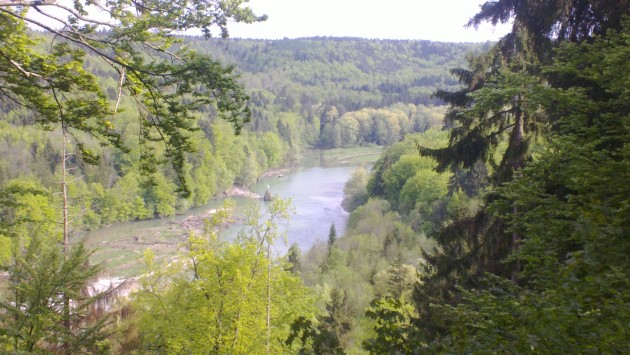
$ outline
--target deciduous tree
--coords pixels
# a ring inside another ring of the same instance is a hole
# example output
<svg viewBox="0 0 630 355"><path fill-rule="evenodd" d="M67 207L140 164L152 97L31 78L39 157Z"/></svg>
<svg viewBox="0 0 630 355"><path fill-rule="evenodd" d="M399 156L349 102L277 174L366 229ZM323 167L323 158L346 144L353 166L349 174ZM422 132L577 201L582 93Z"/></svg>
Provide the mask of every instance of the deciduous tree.
<svg viewBox="0 0 630 355"><path fill-rule="evenodd" d="M154 273L143 281L143 288L135 301L140 314L140 332L144 350L156 351L203 353L244 353L281 352L282 342L288 335L290 323L299 316L311 317L312 313L310 296L297 276L286 270L282 259L273 257L270 250L274 242L281 237L281 227L287 215L287 201L275 199L266 216L252 211L247 220L247 230L233 241L223 240L220 226L228 221L229 213L226 209L219 210L213 217L207 234L201 237L191 236L189 240L189 250L176 262L167 267L152 266Z"/></svg>
<svg viewBox="0 0 630 355"><path fill-rule="evenodd" d="M0 81L0 97L8 106L28 108L36 122L49 129L60 128L75 140L85 161L94 161L96 157L80 136L84 133L94 136L103 142L124 149L120 131L112 122L118 111L123 95L129 95L137 104L140 131L138 135L144 148L141 155L144 169L154 173L155 165L163 159L156 157L151 147L156 141L163 144L164 154L175 170L180 191L185 195L190 194L183 169L187 153L192 151L190 131L197 129L194 112L208 106L214 106L234 127L237 132L249 118L249 110L246 106L247 97L235 79L233 69L183 46L173 35L197 28L207 37L211 37L216 29L223 38L228 36L227 21L250 22L264 20L264 17L256 17L249 8L242 7L243 1L173 1L151 0L139 2L122 0L112 2L96 3L89 1L75 1L68 5L61 2L22 2L0 1L0 21L3 25L0 35L0 67L5 74ZM118 89L114 102L109 102L95 75L84 68L83 62L86 52L96 56L117 73ZM40 51L35 45L41 41L28 30L28 25L55 35L48 51Z"/></svg>

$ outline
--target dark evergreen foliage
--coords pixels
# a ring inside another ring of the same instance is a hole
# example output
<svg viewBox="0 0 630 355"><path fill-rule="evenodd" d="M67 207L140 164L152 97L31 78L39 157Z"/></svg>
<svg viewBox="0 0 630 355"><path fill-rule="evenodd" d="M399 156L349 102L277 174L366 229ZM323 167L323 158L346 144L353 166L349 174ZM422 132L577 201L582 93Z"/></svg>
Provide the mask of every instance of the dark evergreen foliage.
<svg viewBox="0 0 630 355"><path fill-rule="evenodd" d="M337 238L336 228L335 227L334 223L331 225L328 237L328 246L329 250L333 247Z"/></svg>
<svg viewBox="0 0 630 355"><path fill-rule="evenodd" d="M94 278L99 270L98 266L89 265L90 254L81 243L76 244L65 256L58 245L40 237L36 237L31 239L24 251L15 256L12 262L4 267L9 276L6 292L0 300L0 320L3 349L18 352L55 352L63 350L72 353L96 353L107 352L100 343L110 335L105 328L108 321L107 317L95 320L90 313L91 307L100 298L84 294L85 288ZM67 315L61 311L65 297L72 299L72 308Z"/></svg>
<svg viewBox="0 0 630 355"><path fill-rule="evenodd" d="M341 339L350 329L351 324L348 318L348 301L346 293L336 288L330 291L330 301L326 303L326 314L318 317L317 323L303 317L298 318L292 325L291 333L285 343L288 346L292 346L298 339L300 346L299 354L346 354L341 344Z"/></svg>
<svg viewBox="0 0 630 355"><path fill-rule="evenodd" d="M474 26L485 19L496 22L514 18L514 31L497 44L494 51L480 59L488 65L473 67L472 72L456 71L466 86L459 93L438 92L439 96L452 101L446 124L452 128L449 147L437 150L420 148L421 153L434 156L440 164L438 169L451 169L457 176L481 163L487 167L493 188L485 194L486 206L475 216L457 220L435 235L440 248L426 255L425 279L416 288L414 298L419 316L414 327L423 333L416 345L417 350L424 348L429 352L472 352L490 349L513 352L543 351L560 352L573 348L615 352L628 347L622 335L625 327L602 327L594 337L581 335L595 318L607 319L604 323L625 322L626 313L613 314L626 300L622 275L628 270L625 261L613 261L616 252L607 248L624 249L625 245L617 236L628 233L616 227L619 220L607 217L589 222L590 201L604 201L604 205L622 203L606 211L622 211L627 194L616 184L604 181L627 171L623 147L627 145L627 104L620 101L627 77L626 65L617 60L628 47L626 34L617 35L610 30L621 28L623 15L630 15L627 2L579 2L549 3L497 1L485 4L480 13L470 21ZM536 146L540 136L552 140L542 154ZM474 71L480 75L476 85L471 85ZM600 278L599 267L612 269ZM576 318L570 316L578 309L586 313ZM610 265L596 260L612 257ZM592 237L587 241L580 238L584 232ZM619 12L609 18L604 13ZM607 197L594 197L601 192ZM513 314L506 319L501 314Z"/></svg>

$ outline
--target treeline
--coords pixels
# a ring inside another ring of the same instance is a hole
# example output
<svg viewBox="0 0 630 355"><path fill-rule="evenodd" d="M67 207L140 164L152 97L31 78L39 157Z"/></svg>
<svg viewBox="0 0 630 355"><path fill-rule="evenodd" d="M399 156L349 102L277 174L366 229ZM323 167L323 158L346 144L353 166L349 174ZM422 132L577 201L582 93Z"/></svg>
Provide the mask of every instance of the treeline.
<svg viewBox="0 0 630 355"><path fill-rule="evenodd" d="M77 229L91 229L101 225L125 221L170 216L176 212L207 203L210 198L236 184L247 185L254 183L264 171L278 167L297 158L290 154L299 154L299 146L290 151L288 144L272 132L258 134L245 131L236 137L228 124L200 119L199 124L203 127L191 138L197 152L189 153L185 170L189 183L190 195L186 198L179 196L174 172L166 167L147 174L141 173L141 161L142 147L129 143L129 152L123 153L94 145L92 152L100 157L97 164L87 164L75 148L70 149L71 155L66 157L74 181L68 185L71 213L76 218L73 227ZM54 195L60 180L63 138L60 132L45 132L33 127L24 127L18 130L2 121L0 150L4 157L1 163L2 183L3 188L10 189L17 186L34 184ZM132 134L133 129L128 130L121 121L123 135Z"/></svg>
<svg viewBox="0 0 630 355"><path fill-rule="evenodd" d="M303 150L311 146L301 139L312 132L317 145L324 147L348 147L366 144L390 144L410 133L438 125L439 108L431 109L409 105L399 105L386 109L366 109L337 117L334 106L328 110L320 135L320 123L317 119L311 124L293 113L279 113L275 119L274 130L257 132L246 129L236 136L230 125L211 117L199 117L197 130L189 136L195 152L187 153L184 174L190 194L186 197L181 196L174 171L166 165L147 173L143 172L143 148L133 137L138 128L136 121L121 116L112 121L127 143L128 151L122 152L100 146L88 137L84 139L90 143L91 153L99 158L96 164L86 163L77 149L67 145L71 154L66 160L74 181L69 185L72 213L75 219L74 227L78 229L92 229L104 224L135 220L170 216L177 212L207 203L209 199L233 185L252 185L267 170L298 163ZM6 122L0 122L0 152L4 157L0 163L0 182L6 189L26 181L54 193L60 180L62 153L64 139L60 131L44 132L34 126L16 126ZM151 148L158 154L163 154L164 148L156 144Z"/></svg>
<svg viewBox="0 0 630 355"><path fill-rule="evenodd" d="M490 48L491 44L450 43L410 40L372 40L356 38L315 38L272 40L233 39L229 41L204 41L198 38L189 38L185 41L203 53L209 53L235 65L241 73L242 80L251 92L253 100L265 98L280 111L298 111L307 117L313 103L318 103L328 106L335 106L341 115L349 111L356 111L366 107L383 108L399 103L430 106L440 102L432 96L436 89L457 88L458 81L448 74L448 69L462 65L466 56L472 53L479 53Z"/></svg>

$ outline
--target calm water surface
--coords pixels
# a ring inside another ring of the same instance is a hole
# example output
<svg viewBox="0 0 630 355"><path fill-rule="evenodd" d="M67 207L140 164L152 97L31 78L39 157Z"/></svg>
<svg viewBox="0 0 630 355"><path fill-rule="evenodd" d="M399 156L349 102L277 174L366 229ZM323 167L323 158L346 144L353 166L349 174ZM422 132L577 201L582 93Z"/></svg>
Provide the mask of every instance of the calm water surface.
<svg viewBox="0 0 630 355"><path fill-rule="evenodd" d="M337 236L344 235L349 214L342 209L343 190L345 183L357 166L327 167L311 166L299 168L280 177L263 179L250 190L263 195L269 185L273 195L283 198L290 198L296 213L291 218L287 233L288 239L287 243L278 242L276 246L278 250L286 250L292 243L297 243L303 251L308 250L317 240L326 241L332 224L336 226ZM122 223L90 232L86 237L97 245L103 241L123 240L137 236L150 239L168 232L172 232L175 227L172 222L181 220L191 215L201 214L206 211L221 206L223 200L213 200L206 205L192 209L183 214L169 218L145 221ZM243 214L246 206L256 202L250 199L240 198L232 198L236 203L234 214L238 216ZM231 235L239 231L242 227L237 225L231 228ZM265 209L265 203L261 201L261 207Z"/></svg>
<svg viewBox="0 0 630 355"><path fill-rule="evenodd" d="M308 249L318 240L326 241L332 224L335 224L337 235L341 236L345 233L346 225L349 214L342 209L341 204L343 197L343 187L356 167L343 166L331 168L315 167L305 168L289 174L284 177L267 179L262 181L251 190L263 194L268 184L274 196L291 199L296 212L291 219L288 231L288 246L296 242L304 252Z"/></svg>

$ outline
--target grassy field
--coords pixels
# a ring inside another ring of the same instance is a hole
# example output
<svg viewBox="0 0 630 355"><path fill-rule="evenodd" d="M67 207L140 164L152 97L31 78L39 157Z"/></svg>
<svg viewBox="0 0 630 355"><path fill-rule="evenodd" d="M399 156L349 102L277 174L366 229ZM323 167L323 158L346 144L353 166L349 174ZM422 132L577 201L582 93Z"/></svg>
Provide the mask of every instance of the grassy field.
<svg viewBox="0 0 630 355"><path fill-rule="evenodd" d="M103 268L108 276L120 276L125 277L136 276L145 272L145 266L143 260L143 255L146 249L151 249L160 259L175 257L181 245L186 239L187 232L183 230L176 230L162 219L152 221L129 222L104 228L90 233L85 245L94 250L91 260L92 263L102 263Z"/></svg>
<svg viewBox="0 0 630 355"><path fill-rule="evenodd" d="M320 158L323 166L349 165L353 165L365 163L374 163L380 156L383 150L383 147L375 146L371 146L367 147L342 148L322 150L320 152Z"/></svg>

